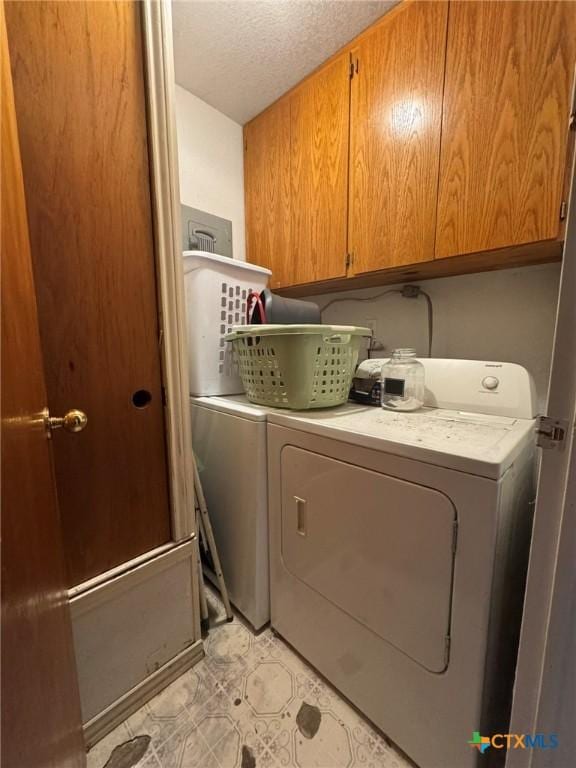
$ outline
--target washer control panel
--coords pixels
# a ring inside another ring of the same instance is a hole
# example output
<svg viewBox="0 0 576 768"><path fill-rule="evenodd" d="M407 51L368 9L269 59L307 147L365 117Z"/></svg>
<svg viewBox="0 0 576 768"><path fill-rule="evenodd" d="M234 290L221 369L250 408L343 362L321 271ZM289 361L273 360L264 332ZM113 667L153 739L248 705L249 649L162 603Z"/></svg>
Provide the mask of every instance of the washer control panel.
<svg viewBox="0 0 576 768"><path fill-rule="evenodd" d="M536 416L537 403L534 382L529 372L522 366L514 363L452 359L428 358L418 358L425 368L425 406L471 413L480 413L489 415L531 419ZM359 367L369 377L372 370L377 377L378 370L388 359L370 359Z"/></svg>
<svg viewBox="0 0 576 768"><path fill-rule="evenodd" d="M418 358L425 368L425 406L471 413L480 413L490 415L533 419L536 415L537 403L534 385L531 375L524 367L514 363L452 359ZM382 359L371 363L385 363Z"/></svg>
<svg viewBox="0 0 576 768"><path fill-rule="evenodd" d="M465 412L517 418L534 418L536 414L536 400L534 384L531 376L524 367L514 363L449 359L437 359L419 358L425 369L425 404L433 407Z"/></svg>

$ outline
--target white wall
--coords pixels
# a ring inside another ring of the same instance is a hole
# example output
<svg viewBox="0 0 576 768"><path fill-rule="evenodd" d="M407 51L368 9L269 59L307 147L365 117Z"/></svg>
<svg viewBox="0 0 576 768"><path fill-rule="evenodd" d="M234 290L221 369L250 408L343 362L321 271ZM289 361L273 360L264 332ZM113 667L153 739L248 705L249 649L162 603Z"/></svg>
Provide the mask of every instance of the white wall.
<svg viewBox="0 0 576 768"><path fill-rule="evenodd" d="M558 263L417 282L432 297L434 308L434 339L432 353L433 357L462 358L514 362L525 366L535 378L540 411L544 409L547 390L553 338L560 269ZM387 349L373 353L373 357L385 357L395 347L415 347L420 355L427 354L427 319L425 298L406 299L396 294L390 294L371 302L349 302L334 304L323 313L323 322L373 326L375 337L384 344ZM327 295L309 297L322 307L334 298L371 296L396 286L384 286L379 289L374 288Z"/></svg>
<svg viewBox="0 0 576 768"><path fill-rule="evenodd" d="M243 127L176 84L176 118L178 142L180 189L182 203L232 221L233 250L234 258L245 261L245 234L243 168Z"/></svg>

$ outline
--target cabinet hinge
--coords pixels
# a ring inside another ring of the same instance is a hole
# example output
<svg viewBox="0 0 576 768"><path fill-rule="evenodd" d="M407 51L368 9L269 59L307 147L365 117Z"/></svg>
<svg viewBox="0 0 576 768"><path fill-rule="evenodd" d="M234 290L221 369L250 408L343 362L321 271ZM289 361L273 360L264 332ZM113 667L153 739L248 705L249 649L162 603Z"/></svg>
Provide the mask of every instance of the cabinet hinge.
<svg viewBox="0 0 576 768"><path fill-rule="evenodd" d="M564 199L561 203L560 208L560 212L559 216L560 220L561 221L565 220L567 211L567 204L565 200Z"/></svg>
<svg viewBox="0 0 576 768"><path fill-rule="evenodd" d="M349 76L351 80L359 71L359 61L357 57L353 58L351 57L350 61L349 70Z"/></svg>
<svg viewBox="0 0 576 768"><path fill-rule="evenodd" d="M569 429L569 422L566 420L557 419L547 416L539 416L536 421L536 426L537 446L544 449L554 449L562 451L565 446L566 437Z"/></svg>
<svg viewBox="0 0 576 768"><path fill-rule="evenodd" d="M457 548L458 530L458 521L454 519L453 523L452 538L452 553L456 553Z"/></svg>
<svg viewBox="0 0 576 768"><path fill-rule="evenodd" d="M444 663L446 669L449 663L451 643L451 639L450 635L445 635L444 652Z"/></svg>
<svg viewBox="0 0 576 768"><path fill-rule="evenodd" d="M350 268L353 262L353 253L347 253L346 256L345 263L346 269Z"/></svg>

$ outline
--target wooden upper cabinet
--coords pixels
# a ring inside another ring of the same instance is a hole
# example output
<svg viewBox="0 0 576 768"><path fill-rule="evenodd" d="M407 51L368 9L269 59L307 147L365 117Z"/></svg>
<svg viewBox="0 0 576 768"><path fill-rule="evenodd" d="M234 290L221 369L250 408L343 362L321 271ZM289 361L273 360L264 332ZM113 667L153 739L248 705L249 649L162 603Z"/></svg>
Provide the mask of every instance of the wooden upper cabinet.
<svg viewBox="0 0 576 768"><path fill-rule="evenodd" d="M275 104L246 126L246 211L249 260L273 268L272 287L304 286L320 282L359 276L394 268L393 276L410 266L413 273L468 272L560 258L560 214L570 157L569 120L576 53L576 3L556 0L439 0L435 2L411 0L401 3ZM437 261L448 256L463 256L457 263ZM549 247L536 253L535 243Z"/></svg>
<svg viewBox="0 0 576 768"><path fill-rule="evenodd" d="M548 2L451 2L450 6L442 135L436 256L443 257L550 239L558 237L566 158L570 101L576 46L576 7L573 2Z"/></svg>
<svg viewBox="0 0 576 768"><path fill-rule="evenodd" d="M352 268L354 273L362 273L434 259L434 249L443 82L448 9L448 2L409 2L398 8L360 39L352 54L355 71L352 81L351 108L349 247L353 257Z"/></svg>
<svg viewBox="0 0 576 768"><path fill-rule="evenodd" d="M291 234L292 244L290 256L294 266L293 284L302 284L344 276L346 272L347 234L347 207L349 116L349 53L344 53L306 80L290 94L290 111L292 219Z"/></svg>
<svg viewBox="0 0 576 768"><path fill-rule="evenodd" d="M244 165L247 261L272 269L271 287L276 288L292 284L292 268L290 228L290 107L288 99L282 99L244 126Z"/></svg>

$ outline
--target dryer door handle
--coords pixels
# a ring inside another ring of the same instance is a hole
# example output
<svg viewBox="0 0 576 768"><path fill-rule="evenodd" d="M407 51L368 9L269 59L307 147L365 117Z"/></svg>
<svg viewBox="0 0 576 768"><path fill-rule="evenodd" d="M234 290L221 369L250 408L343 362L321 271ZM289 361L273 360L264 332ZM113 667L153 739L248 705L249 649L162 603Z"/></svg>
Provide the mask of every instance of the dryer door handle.
<svg viewBox="0 0 576 768"><path fill-rule="evenodd" d="M296 503L296 517L297 533L302 536L307 536L307 503L304 499L294 496L294 499Z"/></svg>

